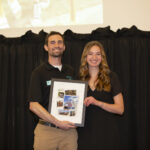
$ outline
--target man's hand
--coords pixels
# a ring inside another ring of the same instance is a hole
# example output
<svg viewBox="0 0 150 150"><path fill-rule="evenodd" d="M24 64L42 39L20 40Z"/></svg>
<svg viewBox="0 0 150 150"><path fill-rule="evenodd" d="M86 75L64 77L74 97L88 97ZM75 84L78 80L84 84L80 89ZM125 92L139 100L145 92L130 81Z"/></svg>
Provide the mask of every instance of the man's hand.
<svg viewBox="0 0 150 150"><path fill-rule="evenodd" d="M75 124L71 122L67 121L58 121L56 124L56 126L64 130L67 130L72 128L76 128Z"/></svg>

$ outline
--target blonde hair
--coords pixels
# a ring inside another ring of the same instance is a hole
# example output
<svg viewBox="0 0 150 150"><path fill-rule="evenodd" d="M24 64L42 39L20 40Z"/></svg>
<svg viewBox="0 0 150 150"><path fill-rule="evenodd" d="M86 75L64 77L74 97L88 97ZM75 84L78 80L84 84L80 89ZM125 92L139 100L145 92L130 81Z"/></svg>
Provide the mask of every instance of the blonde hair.
<svg viewBox="0 0 150 150"><path fill-rule="evenodd" d="M88 69L87 56L90 50L93 46L98 46L100 49L100 51L102 58L101 62L99 66L99 71L97 79L95 82L96 84L96 89L100 91L105 90L103 91L107 91L109 92L111 90L110 77L109 78L110 71L107 61L105 52L103 46L100 42L96 41L90 41L92 42L88 42L85 46L82 54L81 61L80 69L79 76L80 74L80 79L84 81L88 81L90 78L89 70Z"/></svg>

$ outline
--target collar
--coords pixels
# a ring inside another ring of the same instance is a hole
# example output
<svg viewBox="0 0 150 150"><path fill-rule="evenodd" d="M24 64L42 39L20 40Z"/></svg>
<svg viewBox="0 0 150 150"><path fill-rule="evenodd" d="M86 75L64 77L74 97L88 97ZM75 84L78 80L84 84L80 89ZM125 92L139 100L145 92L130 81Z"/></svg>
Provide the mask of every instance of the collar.
<svg viewBox="0 0 150 150"><path fill-rule="evenodd" d="M56 69L56 68L52 66L52 65L47 62L49 61L43 63L45 64L45 65L48 70Z"/></svg>
<svg viewBox="0 0 150 150"><path fill-rule="evenodd" d="M56 68L50 64L49 63L47 60L46 62L44 62L45 65L48 70L58 69L58 70L60 69ZM62 68L61 71L67 70L66 69L66 65L62 64Z"/></svg>

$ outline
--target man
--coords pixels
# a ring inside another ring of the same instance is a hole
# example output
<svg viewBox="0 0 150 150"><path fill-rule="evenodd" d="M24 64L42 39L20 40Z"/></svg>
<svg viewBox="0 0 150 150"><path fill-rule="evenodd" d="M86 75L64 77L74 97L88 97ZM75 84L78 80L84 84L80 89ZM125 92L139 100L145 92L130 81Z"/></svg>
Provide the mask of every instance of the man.
<svg viewBox="0 0 150 150"><path fill-rule="evenodd" d="M71 67L67 65L63 65L61 61L61 59L62 55L65 50L64 40L62 35L58 32L52 31L51 33L46 36L44 48L48 53L48 62L41 65L34 70L33 70L31 78L29 93L29 109L34 113L40 118L34 132L34 149L37 150L76 150L77 148L77 134L75 125L73 123L66 121L61 121L57 119L52 115L48 112L49 92L50 90L51 78L59 78L63 79L68 78L72 78L73 76L73 71Z"/></svg>

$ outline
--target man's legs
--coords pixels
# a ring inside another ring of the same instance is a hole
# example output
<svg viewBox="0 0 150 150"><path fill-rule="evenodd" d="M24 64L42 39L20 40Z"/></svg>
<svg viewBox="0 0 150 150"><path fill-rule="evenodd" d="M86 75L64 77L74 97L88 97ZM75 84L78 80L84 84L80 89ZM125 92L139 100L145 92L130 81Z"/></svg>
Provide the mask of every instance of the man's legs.
<svg viewBox="0 0 150 150"><path fill-rule="evenodd" d="M76 129L72 129L68 130L64 131L64 133L65 131L64 136L61 140L58 146L59 146L59 150L77 150L77 141L78 137Z"/></svg>
<svg viewBox="0 0 150 150"><path fill-rule="evenodd" d="M78 138L76 129L64 130L53 127L46 126L44 125L38 124L36 128L35 127L34 135L35 133L34 140L34 150L77 150L77 138Z"/></svg>
<svg viewBox="0 0 150 150"><path fill-rule="evenodd" d="M56 131L56 134L52 127L47 126L39 124L38 123L36 129L35 127L34 136L34 150L57 150L57 145L59 138Z"/></svg>

